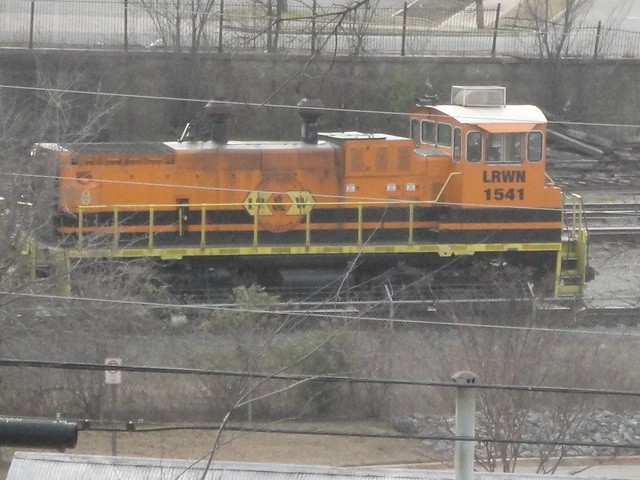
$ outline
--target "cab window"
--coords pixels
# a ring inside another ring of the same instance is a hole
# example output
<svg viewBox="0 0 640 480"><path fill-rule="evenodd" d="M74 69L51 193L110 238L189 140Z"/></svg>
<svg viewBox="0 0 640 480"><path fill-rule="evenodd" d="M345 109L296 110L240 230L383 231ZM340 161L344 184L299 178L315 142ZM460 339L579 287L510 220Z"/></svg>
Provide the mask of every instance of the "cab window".
<svg viewBox="0 0 640 480"><path fill-rule="evenodd" d="M431 144L436 145L436 123L431 121L422 121L422 142Z"/></svg>
<svg viewBox="0 0 640 480"><path fill-rule="evenodd" d="M461 157L461 129L459 128L455 128L453 132L453 157L455 161L460 161Z"/></svg>
<svg viewBox="0 0 640 480"><path fill-rule="evenodd" d="M419 145L421 140L420 133L420 121L416 119L412 119L410 123L410 135L414 142L414 144Z"/></svg>
<svg viewBox="0 0 640 480"><path fill-rule="evenodd" d="M466 155L467 161L472 162L479 162L482 158L482 136L481 132L476 131L472 131L467 134L466 145Z"/></svg>
<svg viewBox="0 0 640 480"><path fill-rule="evenodd" d="M440 146L451 147L452 141L452 129L451 125L444 123L437 123L437 144Z"/></svg>
<svg viewBox="0 0 640 480"><path fill-rule="evenodd" d="M488 135L487 148L487 163L522 163L522 133L491 133Z"/></svg>
<svg viewBox="0 0 640 480"><path fill-rule="evenodd" d="M536 131L528 133L527 144L527 159L531 162L538 162L542 160L543 146L543 137L542 132Z"/></svg>

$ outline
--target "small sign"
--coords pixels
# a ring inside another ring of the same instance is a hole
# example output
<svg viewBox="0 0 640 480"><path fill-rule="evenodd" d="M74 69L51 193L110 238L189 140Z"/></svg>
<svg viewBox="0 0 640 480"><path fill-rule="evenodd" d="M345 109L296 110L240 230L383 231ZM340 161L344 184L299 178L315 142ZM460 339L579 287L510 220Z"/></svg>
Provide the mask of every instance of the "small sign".
<svg viewBox="0 0 640 480"><path fill-rule="evenodd" d="M80 197L80 199L83 205L88 205L91 201L91 195L90 191L85 189L82 193Z"/></svg>
<svg viewBox="0 0 640 480"><path fill-rule="evenodd" d="M105 378L104 383L114 385L121 384L122 378L121 371L114 369L106 369L105 372ZM121 358L107 358L104 365L117 367L122 365L122 361Z"/></svg>

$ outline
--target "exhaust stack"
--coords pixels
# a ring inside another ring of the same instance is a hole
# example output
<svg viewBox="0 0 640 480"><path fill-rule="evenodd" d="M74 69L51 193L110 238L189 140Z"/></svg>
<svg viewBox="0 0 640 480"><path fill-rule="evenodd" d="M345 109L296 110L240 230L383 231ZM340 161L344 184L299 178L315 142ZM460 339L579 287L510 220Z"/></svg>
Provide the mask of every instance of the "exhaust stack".
<svg viewBox="0 0 640 480"><path fill-rule="evenodd" d="M231 106L227 103L221 100L211 100L205 105L205 110L212 120L211 140L220 145L225 145L228 143L227 120L231 114Z"/></svg>
<svg viewBox="0 0 640 480"><path fill-rule="evenodd" d="M318 126L317 121L322 113L323 103L318 99L310 99L304 98L297 104L298 108L298 112L302 119L302 127L301 138L303 143L308 144L318 144Z"/></svg>

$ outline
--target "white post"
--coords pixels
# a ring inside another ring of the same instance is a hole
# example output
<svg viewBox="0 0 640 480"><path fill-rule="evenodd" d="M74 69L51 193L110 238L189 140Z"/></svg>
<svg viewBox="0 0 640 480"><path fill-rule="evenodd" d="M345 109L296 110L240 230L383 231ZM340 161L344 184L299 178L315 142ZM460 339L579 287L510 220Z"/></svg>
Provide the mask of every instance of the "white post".
<svg viewBox="0 0 640 480"><path fill-rule="evenodd" d="M453 381L458 386L456 389L456 416L455 435L459 437L475 438L475 389L472 387L476 379L476 375L469 371L461 371L452 376ZM471 440L455 441L454 450L454 468L455 480L473 480L474 464L474 446L475 442Z"/></svg>

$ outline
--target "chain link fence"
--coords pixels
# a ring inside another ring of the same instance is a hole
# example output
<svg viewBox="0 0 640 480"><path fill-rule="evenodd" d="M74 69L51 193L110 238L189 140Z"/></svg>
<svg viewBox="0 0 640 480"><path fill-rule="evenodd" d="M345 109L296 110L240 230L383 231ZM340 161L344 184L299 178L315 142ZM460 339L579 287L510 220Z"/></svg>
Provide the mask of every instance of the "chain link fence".
<svg viewBox="0 0 640 480"><path fill-rule="evenodd" d="M404 8L376 7L374 1L352 10L334 5L323 5L316 1L311 4L275 1L248 3L203 2L197 11L190 10L187 3L152 0L6 0L0 8L0 46L26 48L82 48L151 50L155 51L248 52L278 51L304 54L327 51L343 54L424 56L429 55L496 55L541 56L549 55L545 47L562 44L558 55L568 57L636 58L640 49L640 33L600 25L572 27L566 39L562 39L562 25L547 24L545 32L537 28L533 22L500 14L500 9L485 9L482 15L470 9L455 13L444 7L437 9L421 8L419 4L405 4Z"/></svg>

